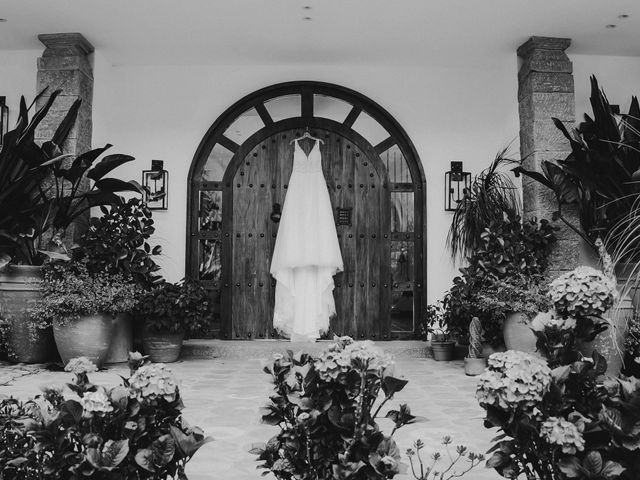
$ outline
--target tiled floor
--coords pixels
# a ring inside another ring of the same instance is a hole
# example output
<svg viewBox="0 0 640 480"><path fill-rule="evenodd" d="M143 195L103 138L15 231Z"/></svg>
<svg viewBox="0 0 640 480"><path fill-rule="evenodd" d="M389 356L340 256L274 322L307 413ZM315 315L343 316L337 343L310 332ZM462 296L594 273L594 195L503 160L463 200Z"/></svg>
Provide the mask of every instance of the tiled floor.
<svg viewBox="0 0 640 480"><path fill-rule="evenodd" d="M272 387L269 376L262 372L263 359L203 359L182 361L169 365L181 379L181 390L186 408L184 413L189 422L203 428L215 441L203 447L189 464L187 472L190 480L203 480L229 478L236 480L252 480L261 478L256 466L255 457L247 452L254 442L264 442L277 432L277 428L259 423L259 408L265 404ZM463 443L479 452L487 451L493 433L482 426L482 411L475 401L475 379L464 375L461 361L439 362L429 359L403 359L396 362L396 376L406 377L410 382L391 404L390 408L401 403L408 403L414 414L428 417L428 422L403 427L394 436L403 453L419 437L427 444L426 452L433 452L445 434L452 436L455 444ZM21 369L15 366L1 365L0 370L0 393L24 398L38 393L40 384L59 384L70 380L70 374L63 372L38 371L31 367ZM119 380L118 374L127 375L128 369L120 366L90 375L91 381L100 384L116 384ZM464 477L473 480L485 480L502 478L496 473L481 466ZM391 431L387 420L381 420L380 424L384 431ZM395 478L403 480L412 477L403 475Z"/></svg>

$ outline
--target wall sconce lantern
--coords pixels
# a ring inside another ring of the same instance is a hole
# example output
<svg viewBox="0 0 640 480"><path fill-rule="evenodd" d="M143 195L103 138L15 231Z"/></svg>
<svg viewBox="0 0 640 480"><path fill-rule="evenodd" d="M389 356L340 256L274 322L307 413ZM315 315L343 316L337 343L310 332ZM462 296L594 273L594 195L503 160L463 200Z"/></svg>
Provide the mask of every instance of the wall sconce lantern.
<svg viewBox="0 0 640 480"><path fill-rule="evenodd" d="M0 96L0 147L3 143L3 139L8 130L9 116L9 109L6 103L6 96Z"/></svg>
<svg viewBox="0 0 640 480"><path fill-rule="evenodd" d="M142 183L145 190L145 200L149 209L154 210L168 210L168 171L164 170L163 165L163 161L159 160L152 160L152 165L151 170L144 170L142 173Z"/></svg>
<svg viewBox="0 0 640 480"><path fill-rule="evenodd" d="M455 211L458 203L462 201L470 186L471 177L471 173L463 171L463 161L452 161L450 171L445 172L445 211Z"/></svg>

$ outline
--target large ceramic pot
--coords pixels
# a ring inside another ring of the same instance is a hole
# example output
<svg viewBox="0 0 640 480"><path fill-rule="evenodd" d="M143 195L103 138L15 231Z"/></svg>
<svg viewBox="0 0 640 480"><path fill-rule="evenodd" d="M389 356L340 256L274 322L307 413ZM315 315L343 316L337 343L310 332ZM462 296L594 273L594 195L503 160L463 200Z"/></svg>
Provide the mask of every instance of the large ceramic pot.
<svg viewBox="0 0 640 480"><path fill-rule="evenodd" d="M97 315L83 316L78 319L54 322L53 329L56 346L65 365L72 358L83 356L88 358L100 368L104 363L109 349L114 328L114 317L107 314L95 314Z"/></svg>
<svg viewBox="0 0 640 480"><path fill-rule="evenodd" d="M453 359L454 353L455 341L431 341L431 346L433 351L434 359L437 361L449 361Z"/></svg>
<svg viewBox="0 0 640 480"><path fill-rule="evenodd" d="M149 355L151 361L158 363L169 363L174 362L179 358L184 338L184 333L173 333L149 331L147 328L143 329L142 340L145 354Z"/></svg>
<svg viewBox="0 0 640 480"><path fill-rule="evenodd" d="M29 311L41 298L40 285L42 278L42 270L40 266L10 265L0 274L0 314L8 323L7 348L7 356L10 361L26 363L41 363L56 359L56 349L51 328L43 329L38 328L30 318Z"/></svg>
<svg viewBox="0 0 640 480"><path fill-rule="evenodd" d="M526 315L520 312L512 312L507 314L503 326L503 330L504 342L507 350L515 350L530 353L536 352L536 338L529 326L529 321Z"/></svg>
<svg viewBox="0 0 640 480"><path fill-rule="evenodd" d="M133 343L134 339L133 328L133 318L131 314L125 312L117 315L114 321L114 328L109 349L106 358L106 363L122 363L128 361L129 352L133 351Z"/></svg>
<svg viewBox="0 0 640 480"><path fill-rule="evenodd" d="M595 349L607 360L607 375L612 376L617 376L620 372L623 364L624 348L624 342L626 337L628 321L633 317L634 311L634 307L631 298L627 297L622 297L618 303L603 316L609 325L608 329L598 335L594 341L581 345L580 350L583 355L590 357Z"/></svg>

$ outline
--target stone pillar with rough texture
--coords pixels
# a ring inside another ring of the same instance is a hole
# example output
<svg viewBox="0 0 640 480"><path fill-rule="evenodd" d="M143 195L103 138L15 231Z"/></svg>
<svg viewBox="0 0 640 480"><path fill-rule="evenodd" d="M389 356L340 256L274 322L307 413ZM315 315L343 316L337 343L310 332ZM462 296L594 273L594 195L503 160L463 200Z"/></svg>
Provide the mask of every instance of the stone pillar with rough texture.
<svg viewBox="0 0 640 480"><path fill-rule="evenodd" d="M565 52L572 40L563 38L532 37L518 48L517 53L522 60L518 75L519 88L518 94L520 125L520 151L524 167L530 170L541 171L541 162L545 160L555 161L563 159L571 152L569 143L562 133L553 123L552 117L559 118L569 129L573 128L575 120L575 103L572 64ZM554 277L560 272L572 269L581 263L581 242L576 233L559 221L554 223L561 229L557 232L558 241L552 256L549 276ZM523 211L525 219L533 217L551 220L552 213L557 210L557 204L553 193L544 186L527 177L523 177ZM574 225L579 226L576 213L565 205L562 212Z"/></svg>
<svg viewBox="0 0 640 480"><path fill-rule="evenodd" d="M36 142L41 143L51 139L56 129L75 100L79 97L82 101L76 122L62 147L63 153L78 154L91 149L92 123L93 70L91 55L94 49L81 33L57 33L55 34L42 34L37 37L46 47L37 64L37 92L41 91L47 86L47 93L38 101L38 107L44 104L53 90L62 90L47 115L36 131ZM76 239L78 232L82 230L88 219L88 211L86 217L81 219L69 228L66 238L69 242ZM42 239L40 246L44 247L49 240L48 236ZM83 187L88 188L88 181Z"/></svg>

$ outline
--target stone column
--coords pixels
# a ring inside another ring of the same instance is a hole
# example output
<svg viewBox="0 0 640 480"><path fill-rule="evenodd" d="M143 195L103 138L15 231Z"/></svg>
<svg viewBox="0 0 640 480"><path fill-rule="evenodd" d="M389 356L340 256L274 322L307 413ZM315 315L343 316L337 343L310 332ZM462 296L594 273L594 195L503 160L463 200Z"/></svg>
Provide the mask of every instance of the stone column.
<svg viewBox="0 0 640 480"><path fill-rule="evenodd" d="M575 120L575 103L572 64L565 52L572 40L563 38L532 37L518 48L517 53L522 60L518 75L519 88L518 94L520 125L520 151L525 169L540 171L541 162L545 160L555 161L563 159L571 152L569 143L560 131L554 125L552 117L558 118L569 128L573 128ZM553 253L549 274L552 278L561 272L575 268L581 261L580 247L581 242L578 236L561 222L555 222L560 229L557 233L558 241ZM523 211L525 219L533 217L551 219L552 213L558 209L553 192L528 177L523 177ZM574 225L580 226L575 212L564 205L563 213Z"/></svg>
<svg viewBox="0 0 640 480"><path fill-rule="evenodd" d="M36 131L36 142L41 143L51 139L57 127L75 100L79 97L82 101L78 114L77 120L62 148L63 153L79 154L91 149L92 121L93 72L91 55L94 49L81 33L58 33L56 34L42 34L37 37L46 47L37 64L37 92L41 92L47 86L47 94L39 100L38 107L46 102L51 91L62 90L47 115ZM88 211L86 216L70 227L66 237L69 242L76 239L78 232L82 231L88 220ZM44 247L50 238L43 238L40 245Z"/></svg>

